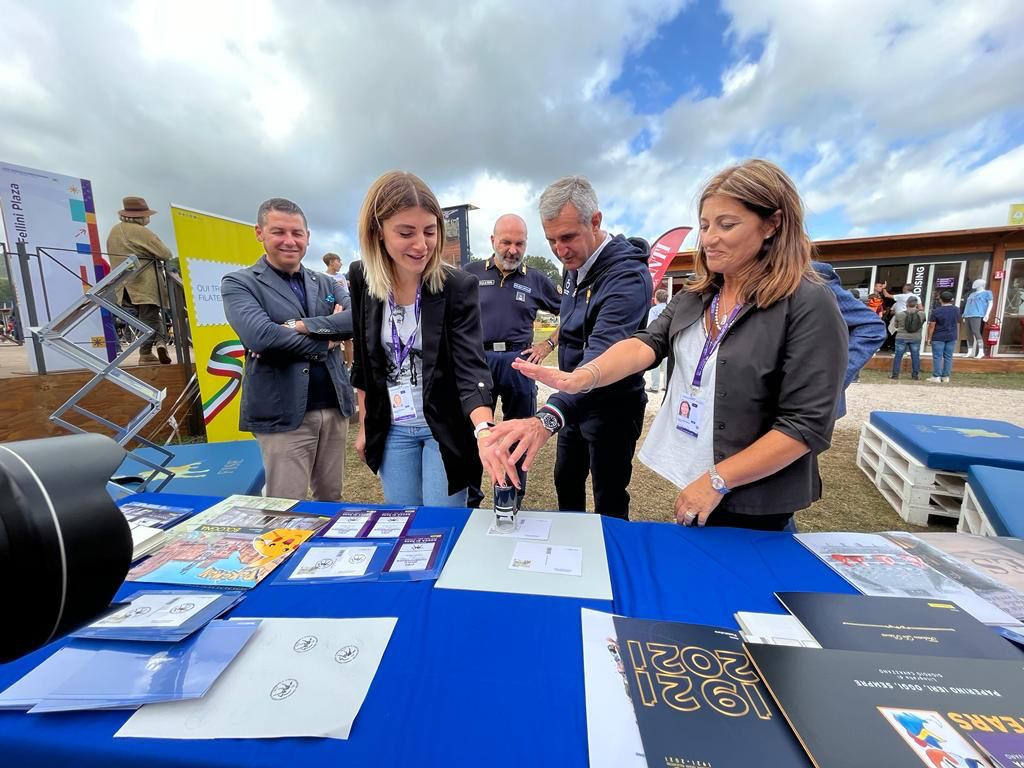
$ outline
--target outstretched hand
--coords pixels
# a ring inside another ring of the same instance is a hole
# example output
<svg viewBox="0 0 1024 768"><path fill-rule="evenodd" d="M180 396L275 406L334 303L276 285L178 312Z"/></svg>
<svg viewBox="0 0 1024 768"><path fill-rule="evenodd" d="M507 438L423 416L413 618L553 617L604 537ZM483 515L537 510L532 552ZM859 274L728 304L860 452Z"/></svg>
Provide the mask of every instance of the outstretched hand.
<svg viewBox="0 0 1024 768"><path fill-rule="evenodd" d="M512 361L512 367L526 377L563 392L574 394L580 391L591 379L590 375L584 372L580 376L578 371L568 373L554 367L543 366L528 362L521 358L517 358Z"/></svg>

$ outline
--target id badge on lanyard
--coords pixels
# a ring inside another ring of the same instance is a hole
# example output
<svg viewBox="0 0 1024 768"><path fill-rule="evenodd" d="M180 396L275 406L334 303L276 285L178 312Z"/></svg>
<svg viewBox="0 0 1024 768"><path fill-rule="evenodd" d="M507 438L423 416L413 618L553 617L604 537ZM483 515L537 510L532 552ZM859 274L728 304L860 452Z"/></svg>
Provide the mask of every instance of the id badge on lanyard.
<svg viewBox="0 0 1024 768"><path fill-rule="evenodd" d="M410 355L419 329L420 315L421 286L417 286L414 310L416 326L405 345L402 344L394 314L396 306L393 294L388 297L393 348L395 357L396 369L400 372L403 365ZM413 397L413 387L409 384L396 384L388 387L388 394L391 406L393 421L397 423L413 420L417 418L417 413Z"/></svg>
<svg viewBox="0 0 1024 768"><path fill-rule="evenodd" d="M737 303L713 340L708 333L688 392L684 392L677 407L675 419L676 429L695 438L699 436L701 416L706 404L700 392L704 369L742 309L742 305ZM717 308L720 294L716 294L712 303L712 315Z"/></svg>

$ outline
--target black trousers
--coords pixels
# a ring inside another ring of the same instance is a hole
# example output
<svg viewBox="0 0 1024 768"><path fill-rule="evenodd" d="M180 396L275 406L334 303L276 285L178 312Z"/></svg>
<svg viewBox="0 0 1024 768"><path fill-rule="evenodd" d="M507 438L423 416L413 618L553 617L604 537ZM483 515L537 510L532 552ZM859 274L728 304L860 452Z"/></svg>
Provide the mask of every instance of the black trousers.
<svg viewBox="0 0 1024 768"><path fill-rule="evenodd" d="M609 400L605 400L596 407L584 411L575 423L568 424L559 432L554 473L554 477L559 509L565 511L584 511L586 507L586 481L589 473L592 482L596 513L627 520L630 498L627 488L631 479L635 446L642 432L646 397L642 391Z"/></svg>
<svg viewBox="0 0 1024 768"><path fill-rule="evenodd" d="M537 390L535 382L515 371L511 366L512 360L521 355L521 351L500 352L486 351L485 355L491 374L493 383L492 398L492 410L496 409L499 399L502 407L502 420L531 417L537 412ZM478 508L484 497L481 486L482 477L474 484L469 484L467 506L471 508ZM521 487L517 495L521 503L526 491L526 474L522 469L522 459L517 465L517 470L521 483Z"/></svg>

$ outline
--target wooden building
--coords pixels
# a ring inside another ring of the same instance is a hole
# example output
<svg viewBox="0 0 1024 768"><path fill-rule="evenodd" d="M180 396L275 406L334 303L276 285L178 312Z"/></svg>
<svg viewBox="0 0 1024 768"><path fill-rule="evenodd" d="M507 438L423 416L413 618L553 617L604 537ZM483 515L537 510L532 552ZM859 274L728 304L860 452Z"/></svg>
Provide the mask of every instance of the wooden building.
<svg viewBox="0 0 1024 768"><path fill-rule="evenodd" d="M885 281L894 294L903 284L911 284L927 309L938 303L938 294L945 289L954 292L956 306L961 306L976 279L983 279L995 298L995 309L990 319L998 321L998 343L990 349L996 357L1024 357L1024 226L1002 226L987 228L816 241L817 259L832 264L845 288L857 290L865 300L877 281ZM694 250L678 252L668 271L669 291L679 287L681 279L692 271Z"/></svg>

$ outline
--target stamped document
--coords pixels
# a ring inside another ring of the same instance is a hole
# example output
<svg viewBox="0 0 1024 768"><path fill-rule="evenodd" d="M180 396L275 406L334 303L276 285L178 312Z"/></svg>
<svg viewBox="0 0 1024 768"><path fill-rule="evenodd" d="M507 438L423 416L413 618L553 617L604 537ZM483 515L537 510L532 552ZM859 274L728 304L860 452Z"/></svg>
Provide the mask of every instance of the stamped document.
<svg viewBox="0 0 1024 768"><path fill-rule="evenodd" d="M366 535L367 538L395 538L403 536L409 527L415 514L415 508L395 511L379 511L376 521Z"/></svg>
<svg viewBox="0 0 1024 768"><path fill-rule="evenodd" d="M192 593L185 594L169 592L148 594L137 597L127 606L90 625L90 627L102 629L113 627L151 628L178 627L191 619L204 608L222 597L222 593L211 593L207 595Z"/></svg>
<svg viewBox="0 0 1024 768"><path fill-rule="evenodd" d="M321 619L295 619L265 618L251 640L203 698L196 700L143 706L114 736L183 739L313 737L347 739L386 649L397 618Z"/></svg>
<svg viewBox="0 0 1024 768"><path fill-rule="evenodd" d="M553 545L522 541L516 544L509 568L513 570L576 576L582 576L583 551L581 547Z"/></svg>
<svg viewBox="0 0 1024 768"><path fill-rule="evenodd" d="M328 527L319 534L324 538L362 538L375 516L374 510L346 510L339 513Z"/></svg>
<svg viewBox="0 0 1024 768"><path fill-rule="evenodd" d="M550 538L551 519L524 517L521 512L517 517L515 529L506 531L498 529L494 521L487 532L487 536L497 536L507 538L546 541Z"/></svg>
<svg viewBox="0 0 1024 768"><path fill-rule="evenodd" d="M289 579L314 579L337 577L359 577L364 575L375 551L375 546L321 546L306 550L302 559L293 572L289 575Z"/></svg>
<svg viewBox="0 0 1024 768"><path fill-rule="evenodd" d="M442 542L440 538L432 536L413 536L402 539L390 561L385 567L385 572L418 571L426 570L433 566L437 551L440 547Z"/></svg>

